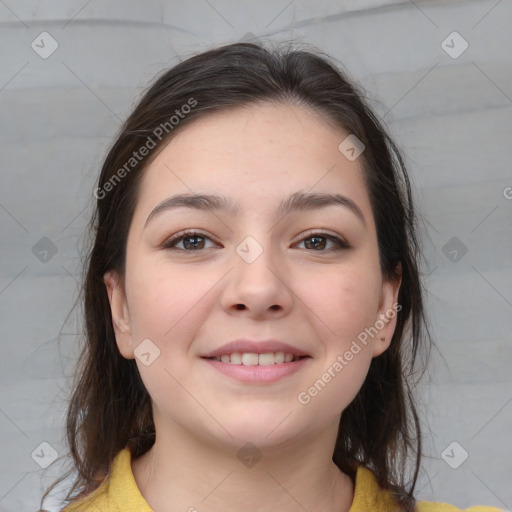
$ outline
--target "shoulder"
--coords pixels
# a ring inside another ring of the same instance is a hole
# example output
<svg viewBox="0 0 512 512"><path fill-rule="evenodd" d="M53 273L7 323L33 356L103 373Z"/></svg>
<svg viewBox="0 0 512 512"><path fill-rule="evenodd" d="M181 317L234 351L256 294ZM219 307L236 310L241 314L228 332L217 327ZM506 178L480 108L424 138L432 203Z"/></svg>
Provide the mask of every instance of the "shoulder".
<svg viewBox="0 0 512 512"><path fill-rule="evenodd" d="M105 480L94 492L72 503L60 511L63 512L83 512L93 510L100 510L103 512L107 512L111 510L118 510L115 508L111 508L110 505L108 495L108 482Z"/></svg>
<svg viewBox="0 0 512 512"><path fill-rule="evenodd" d="M461 509L452 505L444 503L437 503L431 502L419 501L417 504L417 512L507 512L503 509L489 506L473 506L466 509Z"/></svg>
<svg viewBox="0 0 512 512"><path fill-rule="evenodd" d="M127 447L118 453L113 462L110 473L97 489L90 494L67 506L60 512L89 512L93 511L110 512L151 512L151 509L140 493L135 481L131 468L131 453Z"/></svg>
<svg viewBox="0 0 512 512"><path fill-rule="evenodd" d="M368 510L375 512L383 512L395 509L396 503L392 498L390 492L379 487L375 476L371 470L361 465L357 467L353 506L349 512L362 512ZM450 504L433 502L418 501L415 508L416 512L507 512L503 509L487 506L475 506L465 509L461 509Z"/></svg>

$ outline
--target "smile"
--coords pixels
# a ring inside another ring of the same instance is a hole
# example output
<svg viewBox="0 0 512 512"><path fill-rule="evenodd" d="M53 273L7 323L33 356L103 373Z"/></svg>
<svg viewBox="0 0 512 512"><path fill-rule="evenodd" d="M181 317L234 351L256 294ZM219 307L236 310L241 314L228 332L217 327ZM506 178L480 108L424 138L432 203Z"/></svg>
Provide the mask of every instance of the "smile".
<svg viewBox="0 0 512 512"><path fill-rule="evenodd" d="M293 362L298 360L302 357L280 351L276 352L262 353L262 354L247 352L245 353L235 352L231 354L225 354L221 356L209 358L222 362L239 365L250 366L260 365L261 366L270 366L275 364L279 364Z"/></svg>
<svg viewBox="0 0 512 512"><path fill-rule="evenodd" d="M295 373L307 366L312 358L309 356L296 356L288 353L279 352L275 353L255 354L257 353L240 353L226 354L219 357L201 358L204 360L216 370L227 376L243 382L263 383L268 382L273 382Z"/></svg>

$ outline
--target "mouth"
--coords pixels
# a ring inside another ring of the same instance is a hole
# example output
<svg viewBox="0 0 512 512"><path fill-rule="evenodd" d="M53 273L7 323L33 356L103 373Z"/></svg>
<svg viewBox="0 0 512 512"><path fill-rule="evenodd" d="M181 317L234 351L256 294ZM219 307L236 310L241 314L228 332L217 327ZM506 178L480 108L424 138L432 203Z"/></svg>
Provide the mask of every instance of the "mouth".
<svg viewBox="0 0 512 512"><path fill-rule="evenodd" d="M309 365L313 358L306 355L304 356L294 355L290 353L276 352L278 353L239 353L225 354L219 357L201 357L210 366L225 376L243 383L271 383L292 375L298 372L303 368Z"/></svg>
<svg viewBox="0 0 512 512"><path fill-rule="evenodd" d="M235 352L230 354L224 354L220 356L204 357L207 359L229 364L242 366L271 366L292 363L305 358L310 358L310 356L305 355L301 356L286 352L281 351L277 352L271 352L263 353L247 352L243 353L239 352Z"/></svg>

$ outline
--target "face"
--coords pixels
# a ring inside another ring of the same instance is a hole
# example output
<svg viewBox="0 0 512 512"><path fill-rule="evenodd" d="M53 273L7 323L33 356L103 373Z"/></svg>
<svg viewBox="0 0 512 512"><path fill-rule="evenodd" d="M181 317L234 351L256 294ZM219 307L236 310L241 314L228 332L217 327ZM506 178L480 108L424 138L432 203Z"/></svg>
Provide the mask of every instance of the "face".
<svg viewBox="0 0 512 512"><path fill-rule="evenodd" d="M249 441L261 447L285 443L290 439L301 439L337 422L343 409L352 401L365 379L371 361L388 347L395 325L395 309L399 283L382 281L375 225L364 180L361 158L350 162L337 148L350 133L334 129L307 107L264 104L211 115L184 127L145 170L127 242L125 276L112 272L105 275L119 351L125 358L135 358L142 378L152 399L157 432L170 424L177 424L210 443L240 445ZM268 366L244 366L245 377L223 371L237 362L212 361L203 357L229 342L242 339L260 343L269 339L284 342L307 356L299 361ZM182 201L171 206L168 199L180 194L225 196L225 208L194 207ZM299 194L325 195L326 201L297 201ZM257 380L258 368L268 375Z"/></svg>

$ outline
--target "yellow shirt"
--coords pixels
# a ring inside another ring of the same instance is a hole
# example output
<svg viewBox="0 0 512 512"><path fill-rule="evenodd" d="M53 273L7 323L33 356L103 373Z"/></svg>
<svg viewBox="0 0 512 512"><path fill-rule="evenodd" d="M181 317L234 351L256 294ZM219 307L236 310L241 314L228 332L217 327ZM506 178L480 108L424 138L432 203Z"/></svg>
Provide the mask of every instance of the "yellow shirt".
<svg viewBox="0 0 512 512"><path fill-rule="evenodd" d="M131 453L127 447L118 453L114 460L110 478L110 485L106 479L93 493L79 501L68 506L61 512L152 512L152 510L141 494L136 484L131 467ZM387 491L380 489L372 472L359 465L356 475L354 498L349 512L392 512L395 508L392 500ZM417 512L462 512L459 508L444 503L418 502ZM478 506L468 508L465 512L502 512L502 509L492 507Z"/></svg>

